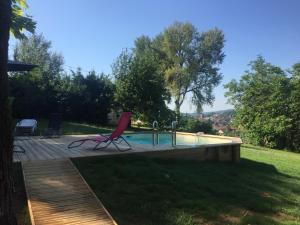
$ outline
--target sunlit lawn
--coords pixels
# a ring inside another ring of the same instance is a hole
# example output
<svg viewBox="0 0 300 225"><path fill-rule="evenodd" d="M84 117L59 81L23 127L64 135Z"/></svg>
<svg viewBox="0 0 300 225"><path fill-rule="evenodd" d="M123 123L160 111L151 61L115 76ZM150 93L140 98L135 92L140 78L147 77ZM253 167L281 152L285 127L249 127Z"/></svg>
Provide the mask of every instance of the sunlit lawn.
<svg viewBox="0 0 300 225"><path fill-rule="evenodd" d="M245 145L242 149L242 160L240 164L218 163L179 160L151 159L131 155L113 156L79 159L73 160L89 184L120 225L180 225L203 224L259 224L263 225L290 224L300 224L300 154L266 149L253 146Z"/></svg>

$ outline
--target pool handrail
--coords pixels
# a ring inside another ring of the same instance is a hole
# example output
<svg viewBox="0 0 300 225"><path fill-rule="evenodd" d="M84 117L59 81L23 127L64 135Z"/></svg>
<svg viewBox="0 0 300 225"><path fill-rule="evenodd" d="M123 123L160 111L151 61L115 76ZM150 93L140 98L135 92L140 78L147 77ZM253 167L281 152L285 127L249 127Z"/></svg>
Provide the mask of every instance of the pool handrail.
<svg viewBox="0 0 300 225"><path fill-rule="evenodd" d="M154 144L158 145L158 130L159 126L158 121L154 120L156 121L153 121L152 126L152 143L154 147L156 145ZM155 134L153 133L156 133L156 143L155 142Z"/></svg>
<svg viewBox="0 0 300 225"><path fill-rule="evenodd" d="M171 126L171 135L172 143L172 147L176 146L176 126L178 122L176 121L172 121Z"/></svg>

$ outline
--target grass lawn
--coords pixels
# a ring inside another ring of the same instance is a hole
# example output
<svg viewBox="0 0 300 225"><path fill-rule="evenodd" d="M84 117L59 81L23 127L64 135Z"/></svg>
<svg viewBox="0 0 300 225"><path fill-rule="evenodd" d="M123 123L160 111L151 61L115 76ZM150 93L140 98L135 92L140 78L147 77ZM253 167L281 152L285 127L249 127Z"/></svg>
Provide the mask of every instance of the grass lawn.
<svg viewBox="0 0 300 225"><path fill-rule="evenodd" d="M150 159L139 156L127 155L87 158L73 160L76 165L89 184L120 225L183 225L206 224L253 224L257 225L300 224L300 154L261 148L244 144L242 151L242 159L240 164L221 163L158 159Z"/></svg>
<svg viewBox="0 0 300 225"><path fill-rule="evenodd" d="M72 122L67 121L63 121L62 125L61 126L61 134L66 135L87 134L108 133L112 132L115 128L115 126L105 126L105 127L97 125L84 123ZM38 119L38 127L35 133L35 135L41 135L48 125L48 120L44 119ZM143 131L149 130L149 128L143 128L131 127L125 132ZM19 120L15 119L15 125Z"/></svg>
<svg viewBox="0 0 300 225"><path fill-rule="evenodd" d="M14 194L14 202L16 215L18 222L19 225L31 225L31 223L27 204L27 200L25 188L23 180L23 176L21 164L19 163L14 163L13 166L13 174L15 191Z"/></svg>

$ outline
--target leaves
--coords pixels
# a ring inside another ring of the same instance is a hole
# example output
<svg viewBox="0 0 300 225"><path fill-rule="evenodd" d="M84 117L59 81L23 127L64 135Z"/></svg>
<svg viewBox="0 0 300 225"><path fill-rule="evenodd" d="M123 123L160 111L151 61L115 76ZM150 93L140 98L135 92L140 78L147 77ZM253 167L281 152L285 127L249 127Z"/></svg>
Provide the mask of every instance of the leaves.
<svg viewBox="0 0 300 225"><path fill-rule="evenodd" d="M300 143L294 137L300 132L297 128L299 121L300 95L296 96L300 89L297 90L297 86L294 82L294 79L290 79L284 71L278 67L266 62L260 55L256 60L250 63L251 70L246 72L239 81L233 80L224 87L228 89L225 95L228 99L230 103L234 105L236 110L236 115L234 121L235 125L242 133L244 141L265 146L276 148L286 148L297 149ZM297 76L297 71L291 72Z"/></svg>
<svg viewBox="0 0 300 225"><path fill-rule="evenodd" d="M14 58L17 60L38 65L38 67L26 74L22 74L16 73L11 75L10 79L11 91L10 95L14 97L13 105L12 103L14 118L39 117L47 118L51 112L59 112L63 113L64 119L71 120L105 124L107 121L107 114L110 110L113 102L113 93L114 87L108 76L103 74L98 74L94 71L91 71L87 74L83 74L80 69L67 73L63 71L63 67L64 61L63 57L55 52L51 51L51 42L47 41L42 35L32 35L26 39L22 39L16 46L14 50Z"/></svg>
<svg viewBox="0 0 300 225"><path fill-rule="evenodd" d="M23 39L26 38L25 30L33 34L36 26L36 22L33 21L31 16L30 16L24 13L28 7L26 0L13 0L12 3L12 12L11 29L10 29L15 38L19 39Z"/></svg>
<svg viewBox="0 0 300 225"><path fill-rule="evenodd" d="M218 65L221 64L225 56L222 51L224 44L224 36L221 30L215 29L200 34L193 25L189 23L182 23L176 22L165 30L162 34L157 37L155 41L163 53L161 55L166 56L164 63L164 73L167 84L175 100L177 114L179 114L180 108L185 98L187 93L192 92L192 101L197 107L200 112L204 104L212 104L214 97L212 93L214 87L216 87L220 82L222 78L221 74L219 72Z"/></svg>
<svg viewBox="0 0 300 225"><path fill-rule="evenodd" d="M167 114L167 108L165 102L169 100L169 94L165 86L165 82L164 77L160 70L160 62L157 60L155 51L150 47L151 43L149 38L145 37L140 37L135 42L135 48L131 51L123 51L116 61L113 66L113 73L116 83L115 99L123 110L128 110L133 111L141 117L140 119L151 122L155 119L158 121L160 116Z"/></svg>

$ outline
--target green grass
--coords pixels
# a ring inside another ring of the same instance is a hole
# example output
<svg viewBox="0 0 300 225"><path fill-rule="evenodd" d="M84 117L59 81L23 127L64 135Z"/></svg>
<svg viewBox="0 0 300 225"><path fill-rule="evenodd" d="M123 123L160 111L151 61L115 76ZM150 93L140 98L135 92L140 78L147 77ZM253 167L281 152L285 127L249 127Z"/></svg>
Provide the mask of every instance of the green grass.
<svg viewBox="0 0 300 225"><path fill-rule="evenodd" d="M19 163L14 163L13 166L13 172L14 186L15 190L14 191L14 201L15 211L17 219L19 225L31 225L31 223L28 209L26 193L24 184L23 180L23 176L21 164Z"/></svg>
<svg viewBox="0 0 300 225"><path fill-rule="evenodd" d="M212 224L277 225L281 224L290 225L300 224L300 154L266 149L248 145L244 145L241 152L242 159L240 164L221 163L159 159L151 159L140 156L128 155L86 158L73 160L76 165L89 184L116 220L119 225L183 225Z"/></svg>
<svg viewBox="0 0 300 225"><path fill-rule="evenodd" d="M61 126L61 134L64 135L91 134L104 133L108 133L112 132L115 128L115 126L101 126L92 124L84 123L72 122L68 121L64 121ZM44 119L38 119L38 127L35 133L35 135L41 135L48 125L48 120ZM125 132L143 131L148 130L150 129L148 128L142 128L132 127ZM15 120L15 125L17 121L19 121L20 120Z"/></svg>
<svg viewBox="0 0 300 225"><path fill-rule="evenodd" d="M102 127L95 125L83 123L72 122L64 121L61 126L61 134L65 135L69 135L74 134L72 135L81 134L89 134L104 133L108 133L112 131L112 127ZM46 129L48 124L48 120L43 119L39 119L41 120L38 120L38 128L36 133L39 135Z"/></svg>

